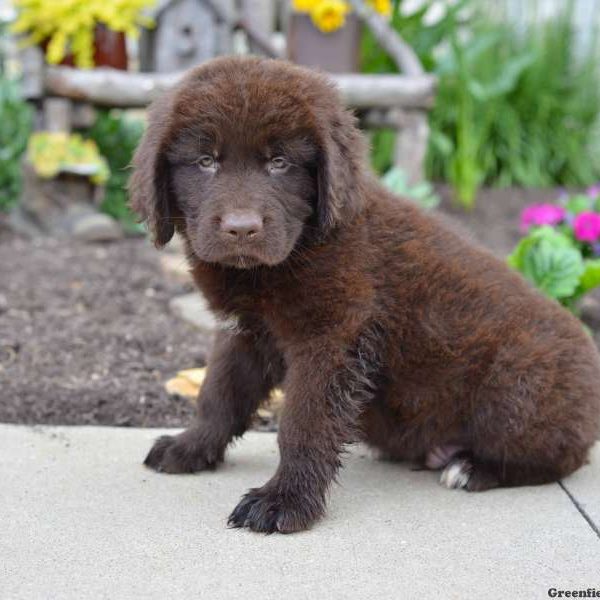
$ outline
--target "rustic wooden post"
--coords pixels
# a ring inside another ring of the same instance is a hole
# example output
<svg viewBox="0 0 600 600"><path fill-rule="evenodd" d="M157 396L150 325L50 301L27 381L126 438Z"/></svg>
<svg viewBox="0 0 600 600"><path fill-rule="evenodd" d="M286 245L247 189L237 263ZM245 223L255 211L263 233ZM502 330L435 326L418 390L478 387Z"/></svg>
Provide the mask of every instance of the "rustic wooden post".
<svg viewBox="0 0 600 600"><path fill-rule="evenodd" d="M240 16L243 22L247 24L254 30L263 35L266 39L270 39L275 23L275 3L271 0L241 0L241 5ZM249 39L249 48L252 53L259 54L263 50L251 39Z"/></svg>
<svg viewBox="0 0 600 600"><path fill-rule="evenodd" d="M36 100L42 98L44 94L44 72L45 64L43 52L38 46L31 46L22 49L20 53L20 59L23 75L21 85L21 92L24 98L30 100Z"/></svg>
<svg viewBox="0 0 600 600"><path fill-rule="evenodd" d="M84 102L74 102L72 108L71 116L73 128L88 128L92 127L96 119L96 112L94 108L91 104Z"/></svg>
<svg viewBox="0 0 600 600"><path fill-rule="evenodd" d="M397 135L394 153L394 163L404 171L410 183L416 183L425 179L424 165L429 132L427 113L424 107L405 112L403 120L403 125L397 129ZM358 15L368 26L379 43L394 60L400 70L408 76L419 77L424 76L424 70L417 56L412 49L388 24L384 18L377 14L361 0L348 0Z"/></svg>
<svg viewBox="0 0 600 600"><path fill-rule="evenodd" d="M70 133L72 126L72 102L70 99L57 97L48 97L43 100L42 110L43 112L43 130L51 132L61 132Z"/></svg>
<svg viewBox="0 0 600 600"><path fill-rule="evenodd" d="M398 129L394 151L394 163L405 173L410 184L417 183L425 179L425 160L427 149L429 130L428 120L426 111L421 110L414 110L405 112L404 119L404 125Z"/></svg>
<svg viewBox="0 0 600 600"><path fill-rule="evenodd" d="M422 75L424 70L418 58L412 49L401 37L395 30L390 27L386 19L377 13L362 0L348 0L354 10L361 20L365 22L381 46L391 57L396 63L399 69L407 75Z"/></svg>

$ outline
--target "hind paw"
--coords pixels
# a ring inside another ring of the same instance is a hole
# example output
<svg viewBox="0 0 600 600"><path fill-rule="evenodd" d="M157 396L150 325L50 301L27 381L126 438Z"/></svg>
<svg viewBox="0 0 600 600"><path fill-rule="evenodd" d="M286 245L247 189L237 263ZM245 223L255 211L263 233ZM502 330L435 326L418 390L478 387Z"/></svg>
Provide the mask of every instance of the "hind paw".
<svg viewBox="0 0 600 600"><path fill-rule="evenodd" d="M499 481L496 475L495 475L483 465L475 464L471 457L460 457L453 460L446 466L442 472L440 479L440 484L450 489L464 489L468 491L482 491L500 486Z"/></svg>
<svg viewBox="0 0 600 600"><path fill-rule="evenodd" d="M461 458L450 461L441 473L440 484L450 489L456 489L467 488L470 479L473 471L473 466L469 458Z"/></svg>

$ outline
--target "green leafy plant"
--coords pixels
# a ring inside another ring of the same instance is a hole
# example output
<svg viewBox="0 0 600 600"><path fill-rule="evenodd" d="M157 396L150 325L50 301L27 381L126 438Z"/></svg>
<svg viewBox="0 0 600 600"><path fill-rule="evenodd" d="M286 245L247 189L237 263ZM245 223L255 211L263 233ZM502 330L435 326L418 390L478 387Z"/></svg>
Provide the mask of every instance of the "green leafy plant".
<svg viewBox="0 0 600 600"><path fill-rule="evenodd" d="M410 185L405 172L401 169L397 167L392 167L381 179L382 183L395 194L412 200L418 204L423 208L430 209L436 208L440 204L440 199L429 182L422 182L414 185Z"/></svg>
<svg viewBox="0 0 600 600"><path fill-rule="evenodd" d="M468 1L455 3L436 23L428 24L425 17L433 2L424 2L420 9L408 16L401 14L399 0L392 21L394 27L416 51L426 69L439 75L439 86L435 104L430 115L430 134L426 165L429 180L451 182L458 202L466 208L472 208L480 185L541 187L589 185L600 177L600 65L596 32L593 28L587 45L579 45L573 19L573 1L565 2L556 16L547 21L535 19L536 2L530 5L533 18L518 27L508 21L500 8ZM397 68L367 33L362 48L364 72L394 72ZM373 138L373 164L382 173L392 164L393 132L376 132Z"/></svg>
<svg viewBox="0 0 600 600"><path fill-rule="evenodd" d="M540 187L559 185L577 186L590 184L600 176L600 162L590 149L599 133L595 127L600 113L600 75L597 48L593 43L583 55L577 55L571 3L566 3L560 14L549 22L529 25L522 31L497 22L489 22L475 26L468 40L461 42L454 38L449 52L435 69L440 77L440 90L430 122L433 131L428 156L427 170L431 178L448 180L453 184L458 200L467 208L472 206L478 187L483 184Z"/></svg>
<svg viewBox="0 0 600 600"><path fill-rule="evenodd" d="M452 33L448 52L435 69L441 82L437 104L431 116L431 126L434 131L430 146L428 169L435 172L435 166L442 167L437 174L452 184L459 202L467 209L473 206L478 188L488 179L496 158L496 148L490 142L507 98L516 88L523 73L535 61L535 55L526 49L518 52L506 52L504 45L511 35L509 27L497 24L480 30L467 42L460 42L456 32ZM509 132L513 125L508 123ZM435 161L441 159L437 166Z"/></svg>
<svg viewBox="0 0 600 600"><path fill-rule="evenodd" d="M530 281L548 296L557 300L575 312L582 296L600 285L600 187L594 185L586 195L564 196L557 205L547 204L532 205L524 210L521 219L521 227L526 234L508 258L509 265L518 270Z"/></svg>
<svg viewBox="0 0 600 600"><path fill-rule="evenodd" d="M32 125L32 110L20 97L16 82L0 76L0 211L6 211L18 201L21 189L21 158L25 150Z"/></svg>
<svg viewBox="0 0 600 600"><path fill-rule="evenodd" d="M141 120L132 118L121 111L100 111L92 128L85 132L85 135L94 140L100 150L107 160L110 168L110 176L106 184L105 198L100 209L122 223L126 230L132 232L140 230L140 226L136 223L136 218L128 207L126 187L129 176L128 168L130 164L136 147L143 133L144 125Z"/></svg>
<svg viewBox="0 0 600 600"><path fill-rule="evenodd" d="M517 269L538 288L549 296L563 302L567 302L573 299L585 269L582 256L568 236L547 226L535 230L520 242L508 259L509 265Z"/></svg>

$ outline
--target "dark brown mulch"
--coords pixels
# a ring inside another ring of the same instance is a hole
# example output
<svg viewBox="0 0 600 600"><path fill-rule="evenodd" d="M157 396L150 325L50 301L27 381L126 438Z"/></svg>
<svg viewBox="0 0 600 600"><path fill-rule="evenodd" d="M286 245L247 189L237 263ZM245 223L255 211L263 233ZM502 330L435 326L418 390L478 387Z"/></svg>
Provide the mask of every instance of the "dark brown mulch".
<svg viewBox="0 0 600 600"><path fill-rule="evenodd" d="M0 422L162 426L183 425L193 413L190 401L168 397L163 387L164 381L179 369L202 365L206 358L207 340L169 313L168 301L175 295L189 291L189 287L167 280L159 270L157 252L143 239L131 239L108 245L97 245L49 240L30 241L6 236L0 238Z"/></svg>
<svg viewBox="0 0 600 600"><path fill-rule="evenodd" d="M165 381L179 370L204 364L209 340L169 312L168 303L173 296L190 291L189 286L166 278L159 266L159 254L143 239L130 239L107 245L94 245L45 239L30 241L17 237L0 226L0 422L142 426L184 426L194 412L189 401L168 396L163 387ZM476 209L468 215L450 206L448 190L442 189L443 211L453 215L481 241L500 255L506 255L518 238L518 216L523 204L535 201L554 200L555 191L487 190L481 194ZM600 311L595 309L587 312L588 324L600 333Z"/></svg>

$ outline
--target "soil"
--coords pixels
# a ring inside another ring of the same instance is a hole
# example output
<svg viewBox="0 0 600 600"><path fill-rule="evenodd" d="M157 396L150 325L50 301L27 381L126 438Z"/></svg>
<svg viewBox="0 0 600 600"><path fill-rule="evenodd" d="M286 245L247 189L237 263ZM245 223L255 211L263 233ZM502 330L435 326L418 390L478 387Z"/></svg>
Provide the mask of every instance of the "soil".
<svg viewBox="0 0 600 600"><path fill-rule="evenodd" d="M193 415L192 402L178 397L170 398L164 390L164 382L178 370L204 365L209 341L169 312L168 303L173 296L190 291L192 287L169 280L160 270L157 251L143 239L128 239L104 246L44 239L28 240L0 237L0 422L140 426L181 426Z"/></svg>
<svg viewBox="0 0 600 600"><path fill-rule="evenodd" d="M166 276L160 266L158 252L144 239L132 238L104 245L42 238L26 239L10 232L0 221L0 423L90 424L132 426L185 426L193 415L193 404L187 399L168 396L163 383L179 370L204 365L210 344L209 338L171 313L167 304L172 297L191 291L191 285ZM448 189L440 188L442 211L454 217L478 239L499 255L504 256L519 238L518 217L524 203L555 200L556 190L483 190L474 211L466 214L452 206ZM593 300L584 315L600 342L600 310Z"/></svg>

